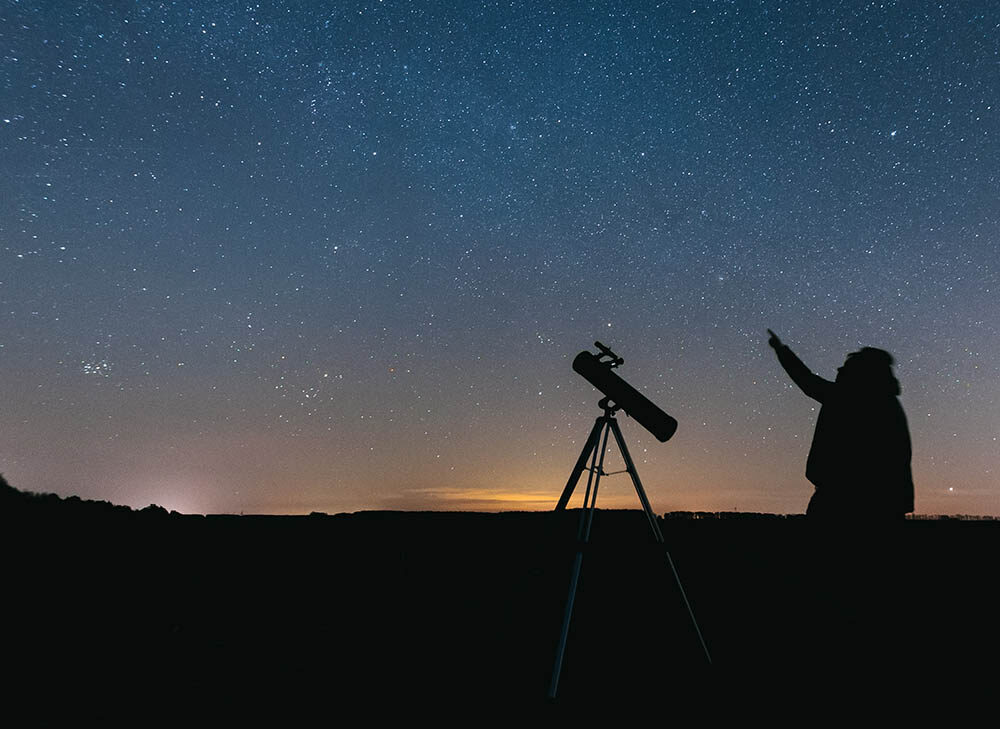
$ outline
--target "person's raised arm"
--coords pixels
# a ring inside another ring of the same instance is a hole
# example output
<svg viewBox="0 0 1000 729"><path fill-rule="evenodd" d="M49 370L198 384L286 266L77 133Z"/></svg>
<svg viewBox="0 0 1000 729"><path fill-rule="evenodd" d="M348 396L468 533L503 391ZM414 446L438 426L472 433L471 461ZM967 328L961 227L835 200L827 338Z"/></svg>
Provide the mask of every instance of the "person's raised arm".
<svg viewBox="0 0 1000 729"><path fill-rule="evenodd" d="M824 379L811 372L808 368L772 330L768 329L769 338L768 343L776 352L779 362L794 382L807 396L820 402L824 402L834 387L834 383Z"/></svg>

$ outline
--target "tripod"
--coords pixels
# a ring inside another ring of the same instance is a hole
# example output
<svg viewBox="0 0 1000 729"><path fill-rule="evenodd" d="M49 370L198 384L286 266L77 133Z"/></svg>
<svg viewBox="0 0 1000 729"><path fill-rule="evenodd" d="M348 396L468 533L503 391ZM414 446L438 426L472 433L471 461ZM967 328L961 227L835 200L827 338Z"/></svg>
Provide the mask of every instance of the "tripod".
<svg viewBox="0 0 1000 729"><path fill-rule="evenodd" d="M578 529L578 550L575 557L567 602L548 695L551 700L556 697L585 547L589 543L589 539L601 476L612 475L605 472L603 468L609 433L613 433L622 456L657 544L664 544L664 539L656 517L649 503L615 416L618 406L611 404L609 398L605 397L598 404L605 412L597 418L555 509L560 512L565 509L584 470L589 470L583 508ZM711 657L670 554L666 551L667 560L707 660L711 664Z"/></svg>

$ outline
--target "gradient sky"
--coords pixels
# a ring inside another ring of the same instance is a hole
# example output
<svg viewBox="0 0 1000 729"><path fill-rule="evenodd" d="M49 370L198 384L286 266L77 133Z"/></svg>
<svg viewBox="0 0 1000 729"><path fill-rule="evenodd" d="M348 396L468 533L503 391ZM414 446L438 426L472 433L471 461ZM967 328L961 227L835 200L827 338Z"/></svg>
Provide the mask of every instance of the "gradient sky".
<svg viewBox="0 0 1000 729"><path fill-rule="evenodd" d="M17 488L196 512L292 513L373 509L540 509L553 507L598 411L600 394L570 369L573 356L599 338L627 360L619 373L680 421L676 437L662 445L627 418L622 427L654 508L802 512L812 491L803 471L818 408L788 381L765 341L770 326L818 373L832 379L847 352L869 344L894 353L913 440L917 512L1000 514L1000 6L995 2L476 2L3 2L0 11L0 348L3 430L0 471ZM600 505L639 507L624 476L603 485Z"/></svg>

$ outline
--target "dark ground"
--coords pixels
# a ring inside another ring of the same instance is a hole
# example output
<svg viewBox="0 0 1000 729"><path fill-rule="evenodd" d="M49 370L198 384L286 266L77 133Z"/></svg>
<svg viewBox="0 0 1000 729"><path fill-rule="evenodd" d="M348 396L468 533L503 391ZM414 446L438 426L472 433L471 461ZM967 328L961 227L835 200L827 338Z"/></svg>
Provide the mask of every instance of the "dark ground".
<svg viewBox="0 0 1000 729"><path fill-rule="evenodd" d="M820 532L802 518L665 519L660 525L711 653L709 666L667 564L663 547L654 544L642 512L598 512L585 556L558 698L546 700L574 554L578 513L371 513L303 517L169 516L161 510L100 509L38 498L4 503L5 589L7 696L40 720L62 717L209 716L288 716L332 720L348 705L365 707L374 714L457 708L554 714L626 706L667 716L681 712L707 716L751 704L764 711L808 695L835 704L872 692L886 703L924 701L927 686L968 704L992 702L993 664L1000 653L996 576L1000 522L912 521L876 538L849 525Z"/></svg>

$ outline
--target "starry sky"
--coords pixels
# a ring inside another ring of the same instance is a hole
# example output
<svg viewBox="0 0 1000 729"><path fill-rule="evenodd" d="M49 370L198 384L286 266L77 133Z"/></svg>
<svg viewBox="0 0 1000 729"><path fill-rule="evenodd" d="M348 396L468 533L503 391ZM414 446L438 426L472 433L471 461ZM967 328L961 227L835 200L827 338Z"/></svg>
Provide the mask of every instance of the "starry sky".
<svg viewBox="0 0 1000 729"><path fill-rule="evenodd" d="M599 338L626 359L619 373L680 422L677 435L663 445L626 417L622 429L654 508L802 513L812 491L803 471L818 407L788 381L765 341L770 326L818 373L831 379L847 353L868 344L894 353L913 440L917 512L1000 515L1000 10L995 2L772 0L725 2L227 2L3 0L0 13L0 348L3 431L0 471L17 488L202 513L329 513L367 509L545 509L553 507L599 410L600 394L570 369L572 358ZM639 507L625 475L603 481L599 506ZM607 470L622 467L612 448Z"/></svg>

